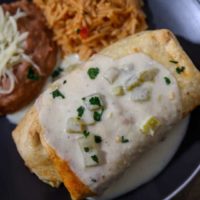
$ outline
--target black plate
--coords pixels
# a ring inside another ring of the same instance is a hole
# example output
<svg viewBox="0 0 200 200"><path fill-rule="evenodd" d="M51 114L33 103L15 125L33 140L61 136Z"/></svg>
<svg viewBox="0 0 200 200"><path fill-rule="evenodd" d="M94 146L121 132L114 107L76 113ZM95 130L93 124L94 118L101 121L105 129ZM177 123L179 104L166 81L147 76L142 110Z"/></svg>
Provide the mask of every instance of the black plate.
<svg viewBox="0 0 200 200"><path fill-rule="evenodd" d="M19 156L11 137L11 132L14 127L4 117L0 117L0 156L1 160L0 169L0 199L3 200L53 200L57 199L62 200L70 199L69 194L62 185L59 189L54 189L38 180L36 176L30 173L28 169L24 165L22 160ZM175 193L180 190L190 177L196 173L200 162L200 125L199 120L200 114L200 110L198 107L192 114L187 133L177 153L165 169L158 176L148 183L129 193L121 197L117 198L117 200L141 200L145 199L152 200L169 199L169 195ZM145 0L145 9L150 29L161 28L169 28L175 33L182 46L191 58L197 67L200 66L200 60L199 56L200 52L200 1L196 0L170 0L166 1L162 0ZM1 0L0 3L7 2Z"/></svg>

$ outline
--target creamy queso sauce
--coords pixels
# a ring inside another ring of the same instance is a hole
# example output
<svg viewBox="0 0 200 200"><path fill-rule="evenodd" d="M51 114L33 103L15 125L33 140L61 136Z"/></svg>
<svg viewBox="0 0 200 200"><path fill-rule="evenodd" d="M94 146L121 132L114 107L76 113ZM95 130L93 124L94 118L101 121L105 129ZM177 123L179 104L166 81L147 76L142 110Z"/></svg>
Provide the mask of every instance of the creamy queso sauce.
<svg viewBox="0 0 200 200"><path fill-rule="evenodd" d="M136 163L132 163L131 165L122 176L109 187L101 196L93 198L87 198L90 200L108 200L113 199L117 197L133 190L154 178L157 174L163 170L163 169L168 163L174 155L177 149L184 137L186 132L187 127L189 120L189 116L176 125L169 133L168 137L164 140L160 142L156 145L149 151L144 154Z"/></svg>
<svg viewBox="0 0 200 200"><path fill-rule="evenodd" d="M134 165L134 160L139 157L144 150L150 148L154 143L162 138L164 133L180 118L181 108L179 90L175 79L169 71L162 65L144 54L136 53L117 60L101 55L95 55L87 62L81 65L69 74L56 82L47 90L43 94L36 102L36 106L38 110L41 123L44 129L44 137L47 143L56 150L57 154L63 159L66 160L73 171L80 179L84 183L93 191L100 193L111 184L110 182L124 172L124 170L132 164ZM80 142L86 137L81 133L70 133L69 128L74 128L68 120L77 116L77 110L80 106L84 107L86 114L96 112L88 110L90 106L83 98L87 99L92 96L94 97L99 96L104 109L103 112L98 110L98 113L102 114L101 120L91 125L87 125L86 128L90 135L96 135L101 136L101 143L89 145L95 148L95 156L90 163L94 166L86 166L89 157L86 157L87 153L91 156L90 152L84 152ZM127 87L130 81L134 82L136 78L144 72L152 69L157 69L157 73L152 81L144 81L140 84L135 84L134 88L129 90L127 89L122 96L117 96L113 93L113 89L119 86ZM145 123L152 117L157 120L156 123L158 127L153 131L144 131L144 127L150 123ZM109 69L116 69L119 73L117 79L112 83L108 79ZM99 72L95 79L91 79L88 75L88 70L92 68L98 68ZM148 93L142 89L146 89L151 95L144 101L139 101Z"/></svg>

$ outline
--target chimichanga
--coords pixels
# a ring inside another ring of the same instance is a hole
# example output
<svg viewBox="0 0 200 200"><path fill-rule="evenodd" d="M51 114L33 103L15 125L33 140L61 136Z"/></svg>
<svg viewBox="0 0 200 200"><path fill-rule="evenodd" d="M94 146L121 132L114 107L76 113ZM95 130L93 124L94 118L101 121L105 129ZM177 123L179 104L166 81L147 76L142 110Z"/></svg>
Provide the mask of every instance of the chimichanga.
<svg viewBox="0 0 200 200"><path fill-rule="evenodd" d="M87 62L75 67L71 72L61 79L53 83L38 99L35 104L13 132L13 137L19 152L28 167L42 180L53 186L58 186L62 181L70 193L73 200L77 200L102 193L112 182L123 173L130 164L136 162L138 157L166 135L166 131L187 114L200 104L200 74L181 47L172 33L167 30L157 30L155 31L145 31L122 40L114 44L95 55Z"/></svg>

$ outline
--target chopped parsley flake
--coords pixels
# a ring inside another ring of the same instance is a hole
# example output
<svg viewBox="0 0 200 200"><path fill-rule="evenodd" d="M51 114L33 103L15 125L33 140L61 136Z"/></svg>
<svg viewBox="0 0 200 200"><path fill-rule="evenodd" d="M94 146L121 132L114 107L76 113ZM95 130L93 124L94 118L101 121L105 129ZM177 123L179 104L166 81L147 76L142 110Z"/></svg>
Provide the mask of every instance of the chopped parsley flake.
<svg viewBox="0 0 200 200"><path fill-rule="evenodd" d="M57 89L53 91L52 94L53 98L60 97L63 99L65 99L65 96Z"/></svg>
<svg viewBox="0 0 200 200"><path fill-rule="evenodd" d="M94 162L99 163L98 157L96 155L92 155L91 157L93 161L96 161Z"/></svg>
<svg viewBox="0 0 200 200"><path fill-rule="evenodd" d="M58 68L54 70L51 76L53 77L51 78L57 78L59 75L60 77L60 75L63 71L63 69L59 67Z"/></svg>
<svg viewBox="0 0 200 200"><path fill-rule="evenodd" d="M172 60L168 61L175 64L178 64L178 61Z"/></svg>
<svg viewBox="0 0 200 200"><path fill-rule="evenodd" d="M97 97L93 97L89 99L90 104L92 105L96 105L101 106L101 103L99 98Z"/></svg>
<svg viewBox="0 0 200 200"><path fill-rule="evenodd" d="M95 111L93 115L93 119L96 121L101 121L101 120L103 113L104 110L102 110L101 113L100 113L96 111Z"/></svg>
<svg viewBox="0 0 200 200"><path fill-rule="evenodd" d="M84 113L85 109L83 106L81 106L77 109L78 115L78 117L82 117Z"/></svg>
<svg viewBox="0 0 200 200"><path fill-rule="evenodd" d="M85 137L86 139L90 134L90 132L85 130L84 129L83 134Z"/></svg>
<svg viewBox="0 0 200 200"><path fill-rule="evenodd" d="M102 140L101 136L95 135L94 137L95 143L101 143L102 141Z"/></svg>
<svg viewBox="0 0 200 200"><path fill-rule="evenodd" d="M91 181L95 183L96 181L97 183L97 180L92 178Z"/></svg>
<svg viewBox="0 0 200 200"><path fill-rule="evenodd" d="M164 77L164 79L167 85L171 84L171 80L167 77Z"/></svg>
<svg viewBox="0 0 200 200"><path fill-rule="evenodd" d="M67 80L65 80L64 79L63 84L66 84L67 82Z"/></svg>
<svg viewBox="0 0 200 200"><path fill-rule="evenodd" d="M124 136L121 137L121 142L124 143L128 143L129 141L127 138L126 140Z"/></svg>
<svg viewBox="0 0 200 200"><path fill-rule="evenodd" d="M84 147L84 151L87 152L89 152L90 148L89 150L89 147Z"/></svg>
<svg viewBox="0 0 200 200"><path fill-rule="evenodd" d="M95 79L99 73L99 68L89 68L87 72L89 76L91 79Z"/></svg>
<svg viewBox="0 0 200 200"><path fill-rule="evenodd" d="M39 80L40 77L39 76L31 66L28 70L27 78L31 80Z"/></svg>
<svg viewBox="0 0 200 200"><path fill-rule="evenodd" d="M177 73L180 74L183 72L184 72L185 68L184 66L180 66L182 67L177 67L176 70Z"/></svg>

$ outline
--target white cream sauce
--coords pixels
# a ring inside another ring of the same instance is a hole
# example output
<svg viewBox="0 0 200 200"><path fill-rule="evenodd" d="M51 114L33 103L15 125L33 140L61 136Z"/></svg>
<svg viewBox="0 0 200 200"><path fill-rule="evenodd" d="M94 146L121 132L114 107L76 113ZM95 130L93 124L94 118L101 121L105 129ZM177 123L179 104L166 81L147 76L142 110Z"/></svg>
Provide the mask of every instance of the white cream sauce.
<svg viewBox="0 0 200 200"><path fill-rule="evenodd" d="M189 120L189 116L177 124L170 132L166 139L154 146L151 150L147 152L126 170L126 172L106 190L101 196L93 198L87 198L93 200L110 200L129 192L133 190L152 179L159 173L160 173L169 162L174 155L184 136L186 132Z"/></svg>
<svg viewBox="0 0 200 200"><path fill-rule="evenodd" d="M181 113L181 108L179 90L175 79L167 69L159 63L145 55L140 53L136 53L122 58L118 60L114 60L108 57L100 55L95 55L87 62L61 79L56 82L47 90L43 94L37 101L36 106L38 109L40 121L45 131L44 136L46 140L56 151L61 158L67 161L74 173L87 185L94 191L99 192L109 186L111 181L124 171L137 157L140 157L142 151L152 146L152 142L154 142L161 138L164 132L170 128L179 118ZM83 157L78 144L77 139L83 136L80 134L71 134L66 132L66 127L68 118L77 116L76 109L83 104L81 99L86 96L90 95L95 93L99 93L103 95L106 106L101 122L98 122L94 125L88 127L89 132L102 136L102 142L99 146L101 150L102 156L99 166L89 167L84 167ZM125 74L125 79L134 73L138 73L153 68L160 69L154 81L145 83L146 86L152 88L152 96L149 101L141 103L135 102L130 99L131 92L119 97L114 96L111 92L112 88L115 84L111 85L102 77L110 67L115 67L121 70L126 68L124 67L130 64L134 66L132 70ZM154 136L149 136L142 134L139 128L144 121L148 116L155 116L160 120L162 125L156 132ZM91 67L98 67L101 71L95 80L91 80L88 76L87 71ZM56 87L65 97L65 99L52 97L52 93ZM129 143L122 143L116 142L116 137L123 136L129 139ZM163 77L167 77L171 80L171 84L167 85ZM67 80L67 84L63 84L64 80ZM98 180L95 182L91 181L94 179Z"/></svg>

